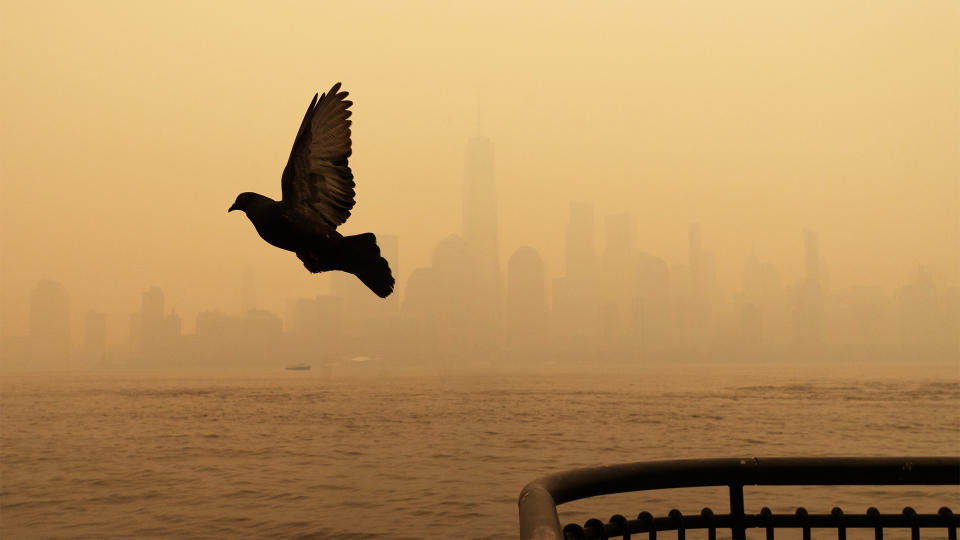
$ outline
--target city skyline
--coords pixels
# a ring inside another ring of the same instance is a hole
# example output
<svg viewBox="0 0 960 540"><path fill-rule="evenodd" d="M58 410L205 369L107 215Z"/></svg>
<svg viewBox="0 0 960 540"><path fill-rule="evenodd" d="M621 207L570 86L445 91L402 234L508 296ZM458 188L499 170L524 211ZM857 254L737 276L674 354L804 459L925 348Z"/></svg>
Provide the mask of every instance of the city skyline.
<svg viewBox="0 0 960 540"><path fill-rule="evenodd" d="M548 272L537 246L521 246L500 264L494 150L491 139L478 135L468 141L465 152L462 229L437 242L430 265L412 268L409 279L399 279L396 293L384 301L370 297L360 282L347 274L331 273L327 289L312 298L287 297L282 315L259 306L254 266L243 268L235 309L211 306L195 314L191 332L184 332L181 318L157 285L141 293L140 310L129 315L129 335L108 337L107 322L111 315L90 309L85 311L79 344L70 330L70 293L58 282L42 279L32 292L30 334L5 338L7 352L31 349L31 366L142 367L209 365L214 355L234 356L236 366L263 365L264 351L281 346L287 361L310 358L306 351L319 351L331 359L373 355L407 365L414 356L428 364L486 361L500 354L505 361L533 364L552 360L588 362L618 357L622 362L705 358L760 360L762 355L828 354L885 355L910 345L918 355L956 353L960 288L937 281L928 268L920 264L911 280L888 292L879 287L831 287L817 231L802 229L797 244L803 260L800 279L785 283L778 268L753 252L743 259L740 289L727 290L716 281L716 253L704 244L702 223L687 224L687 260L671 262L641 249L634 213L626 212L597 217L592 203L571 202L564 232L564 268ZM399 237L382 235L383 254L400 273L401 244ZM877 339L884 329L897 331L897 336Z"/></svg>
<svg viewBox="0 0 960 540"><path fill-rule="evenodd" d="M550 359L570 360L576 354L588 363L604 355L621 354L620 361L676 359L679 351L697 351L702 360L728 361L730 352L745 361L764 360L751 354L812 355L845 351L847 355L878 354L876 360L896 360L897 351L912 350L916 358L939 350L941 359L957 353L957 327L960 290L936 284L928 269L919 267L914 278L889 295L876 288L831 289L819 280L824 268L817 252L815 232L802 233L810 274L797 283L781 283L776 267L752 257L745 261L743 290L705 302L688 264L669 265L657 257L634 250L640 281L631 295L611 299L598 292L579 297L597 310L592 320L589 315L569 320L569 275L554 278L550 287L538 251L529 245L516 250L508 263L502 329L473 334L472 343L496 343L506 358L534 364ZM390 339L425 315L449 317L456 304L441 306L405 305L399 300L365 301L363 286L344 279L329 293L310 298L288 298L284 316L255 307L245 312L212 308L196 314L193 333L184 332L175 309L165 309L165 293L155 285L141 294L141 310L129 315L129 335L107 344L106 314L88 309L83 316L82 341L71 343L68 318L69 292L59 283L43 279L33 291L31 334L5 339L4 350L15 355L33 347L31 363L4 361L4 367L172 367L207 366L215 355L226 355L221 366L264 366L263 360L242 359L253 348L263 351L286 340L287 362L304 356L305 350L320 351L334 362L354 356L393 356L400 366L411 366L410 353L429 359L424 365L464 360L452 352L469 344L456 326L447 328L451 341L435 350L423 351L416 342L392 352ZM379 344L360 343L359 328L368 327L376 320ZM457 255L458 237L454 234L436 247L447 255ZM728 329L732 341L720 342L709 336ZM691 226L691 253L698 253L696 225ZM676 306L700 295L701 301L688 304L686 312ZM582 259L572 266L574 277L584 264ZM440 262L440 272L457 270ZM187 354L183 347L189 340L195 348ZM772 315L770 306L778 304L781 313ZM223 344L243 340L232 349ZM711 308L722 314L711 320ZM896 318L877 325L881 317ZM581 334L567 332L578 325ZM230 350L240 361L230 362ZM896 334L884 335L884 326Z"/></svg>
<svg viewBox="0 0 960 540"><path fill-rule="evenodd" d="M543 261L548 288L547 298L552 310L555 297L554 287L563 287L564 271L571 264L570 255L578 250L601 249L609 242L618 243L644 253L644 241L636 221L637 213L621 212L603 215L587 227L583 227L583 222L592 219L596 210L593 204L582 202L570 202L569 207L590 215L569 216L573 221L580 220L581 232L571 235L568 229L566 237L557 230L554 238L543 238L543 244L562 245L558 263L538 245L519 244L515 247L495 247L503 242L494 234L491 240L474 240L474 244L486 242L487 264L488 286L500 298L508 276L508 267L501 261L507 261L520 249L531 246ZM811 272L810 264L803 254L807 247L796 250L792 265L778 266L752 246L738 258L725 253L706 252L700 253L705 229L708 239L713 232L700 221L691 223L678 223L671 235L676 236L686 228L688 245L682 250L686 256L667 259L659 255L652 255L672 265L712 266L711 277L716 282L712 285L728 302L740 292L745 274L751 272L746 267L751 260L758 260L769 266L780 278L800 282L807 280ZM256 290L257 264L249 264L229 278L236 280L239 293L230 298L226 305L206 306L186 312L185 328L195 330L194 322L197 314L211 310L237 314L245 313L252 304L280 313L287 310L282 307L291 300L292 296L263 298ZM895 262L904 269L902 282L875 285L852 282L837 284L832 280L827 267L817 269L824 281L835 287L852 289L860 287L875 288L886 295L892 295L918 272L928 273L939 288L956 288L958 282L947 273L938 271L922 261L905 262L901 260ZM386 301L398 304L405 300L408 283L418 269L423 268L408 261L402 268L397 260L398 236L385 234L380 236L389 244L382 246L397 276L396 292ZM311 288L318 294L335 294L359 285L351 276L333 272L315 277ZM79 308L70 312L71 341L74 345L83 339L83 318L86 311L100 313L104 311L102 304L88 303L85 308ZM30 333L29 316L25 315L19 318L7 316L0 339L14 339ZM123 343L122 330L130 325L114 316L107 317L108 345L115 347ZM728 268L735 267L737 272L727 275L726 284L721 283L716 267L722 265ZM181 299L191 296L187 290L167 286L166 293ZM435 257L436 247L450 241L450 234L466 241L460 233L448 233L437 241L431 255ZM467 152L480 141L490 141L480 135L470 138ZM800 227L794 232L802 237L814 231L807 227ZM37 281L60 283L53 275ZM582 274L588 270L582 268L573 270L574 275ZM592 264L600 266L603 262L599 256ZM362 289L355 289L355 297L362 297ZM470 228L465 216L462 231ZM494 221L492 228L495 234L498 226ZM492 147L487 150L492 160ZM699 238L695 241L691 239L690 234ZM28 296L27 291L21 291L22 296ZM470 189L465 180L464 190ZM496 200L492 206L496 213ZM816 252L823 251L818 245ZM564 227L569 228L571 220Z"/></svg>
<svg viewBox="0 0 960 540"><path fill-rule="evenodd" d="M483 95L483 135L496 143L500 267L520 245L535 245L550 276L562 275L568 203L591 202L598 217L634 211L638 247L673 264L686 263L688 224L701 222L703 246L715 253L717 282L727 292L738 289L743 258L751 252L775 264L787 283L803 275L802 250L796 249L798 230L817 230L833 286L880 286L892 292L922 263L951 284L960 279L960 165L956 119L957 39L949 2L927 6L924 17L903 4L881 3L870 9L826 2L792 10L750 0L750 10L765 23L728 25L723 5L702 6L696 18L683 6L624 4L580 15L587 38L574 47L564 29L573 10L517 6L506 21L495 6L443 8L447 22L420 36L378 19L376 29L397 47L386 51L349 29L370 15L358 6L282 8L272 17L298 27L297 39L260 24L262 15L239 9L226 19L220 9L170 6L150 19L137 6L96 3L49 11L11 4L3 33L11 44L0 57L7 74L0 140L2 174L0 204L0 337L26 335L30 290L42 278L58 280L72 292L74 341L78 339L83 307L110 314L137 312L140 291L159 285L190 328L197 313L212 306L235 312L245 267L255 267L260 305L282 314L285 299L327 292L329 279L305 274L296 258L259 247L236 215L223 212L242 189L279 197L279 173L289 155L292 133L313 93L341 80L355 101L352 130L358 201L344 234L374 231L402 239L405 281L414 268L428 265L437 242L461 229L465 141L477 135L477 95ZM316 63L306 12L351 22L324 36L349 51L309 70L289 68ZM71 81L71 107L50 108L64 80ZM409 25L429 8L388 10ZM127 331L115 314L107 322L111 338ZM72 143L48 157L52 135ZM227 62L219 43L242 46ZM118 42L141 62L114 55ZM530 43L527 30L532 25L543 39ZM116 16L124 26L99 27ZM626 21L646 21L638 33ZM498 38L484 29L503 28Z"/></svg>

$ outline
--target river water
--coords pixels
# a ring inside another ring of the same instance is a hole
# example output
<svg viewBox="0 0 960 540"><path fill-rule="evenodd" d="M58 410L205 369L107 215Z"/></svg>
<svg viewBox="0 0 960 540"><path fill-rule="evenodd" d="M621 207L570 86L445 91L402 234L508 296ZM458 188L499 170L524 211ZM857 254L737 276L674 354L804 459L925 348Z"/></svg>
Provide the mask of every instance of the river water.
<svg viewBox="0 0 960 540"><path fill-rule="evenodd" d="M524 484L539 476L569 468L646 460L713 457L960 455L960 368L787 367L747 365L595 370L473 374L397 372L357 369L334 372L118 372L6 374L0 377L0 534L5 538L205 537L364 538L511 538L517 535L516 498ZM947 505L960 512L960 493L955 487L937 488L802 488L747 490L747 510L769 505L776 511L792 511L801 503L811 512L828 512L835 503L854 513L876 505L883 512L899 512L907 503L923 514ZM675 506L687 514L705 506L725 510L724 490L701 488L609 496L560 506L562 522L648 511L661 516Z"/></svg>

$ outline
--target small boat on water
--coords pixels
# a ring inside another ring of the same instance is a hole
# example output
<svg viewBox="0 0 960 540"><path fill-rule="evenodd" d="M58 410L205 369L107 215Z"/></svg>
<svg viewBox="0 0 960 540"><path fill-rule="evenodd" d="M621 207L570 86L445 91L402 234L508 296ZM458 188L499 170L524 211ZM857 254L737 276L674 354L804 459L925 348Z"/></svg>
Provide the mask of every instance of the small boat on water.
<svg viewBox="0 0 960 540"><path fill-rule="evenodd" d="M286 370L297 371L303 371L310 370L311 366L307 364L303 363L298 363L300 364L290 365L285 367Z"/></svg>

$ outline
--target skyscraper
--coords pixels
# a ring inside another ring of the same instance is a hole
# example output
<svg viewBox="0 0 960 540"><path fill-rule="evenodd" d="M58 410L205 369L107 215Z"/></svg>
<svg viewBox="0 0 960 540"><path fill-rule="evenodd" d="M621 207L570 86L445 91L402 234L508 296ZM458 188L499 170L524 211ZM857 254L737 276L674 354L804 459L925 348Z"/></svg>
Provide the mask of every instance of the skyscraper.
<svg viewBox="0 0 960 540"><path fill-rule="evenodd" d="M553 280L552 297L553 318L551 324L552 338L558 355L571 359L586 357L591 354L596 344L599 317L597 256L595 246L595 220L593 207L586 203L571 203L569 209L569 217L566 227L566 276Z"/></svg>
<svg viewBox="0 0 960 540"><path fill-rule="evenodd" d="M180 316L173 310L164 318L161 337L162 343L166 348L176 343L181 336L182 324Z"/></svg>
<svg viewBox="0 0 960 540"><path fill-rule="evenodd" d="M139 342L140 352L147 356L157 352L164 334L164 292L158 287L154 286L142 294L141 302Z"/></svg>
<svg viewBox="0 0 960 540"><path fill-rule="evenodd" d="M474 263L468 281L464 282L464 286L469 286L469 292L472 298L470 303L476 306L471 314L479 333L494 337L485 344L494 348L499 334L501 306L499 252L498 209L494 173L493 145L489 138L477 135L469 140L466 148L463 193L462 239Z"/></svg>
<svg viewBox="0 0 960 540"><path fill-rule="evenodd" d="M104 360L106 349L106 314L92 310L85 313L84 324L83 356L88 360L96 362Z"/></svg>
<svg viewBox="0 0 960 540"><path fill-rule="evenodd" d="M603 294L605 301L614 300L618 301L627 296L632 296L634 292L634 276L631 271L631 265L636 253L636 223L633 215L626 213L607 216L605 220L605 241L602 262L602 267L604 287Z"/></svg>
<svg viewBox="0 0 960 540"><path fill-rule="evenodd" d="M714 320L714 307L718 302L719 290L716 283L715 262L713 253L704 251L702 243L700 223L690 224L688 232L689 266L689 285L687 309L685 316L687 344L695 350L704 350L712 345Z"/></svg>
<svg viewBox="0 0 960 540"><path fill-rule="evenodd" d="M494 344L494 312L495 300L474 286L479 278L478 269L481 265L465 240L456 235L450 235L439 242L433 253L432 262L436 284L430 290L436 297L432 303L436 310L434 317L437 335L436 342L437 352L441 357L455 361L475 359L488 355Z"/></svg>
<svg viewBox="0 0 960 540"><path fill-rule="evenodd" d="M759 345L767 347L776 346L782 346L788 343L791 329L790 322L790 313L787 297L784 292L779 274L773 264L768 261L761 261L753 254L745 261L743 276L743 291L739 298L743 306L752 305L756 307L758 312L749 316L756 315L759 319Z"/></svg>
<svg viewBox="0 0 960 540"><path fill-rule="evenodd" d="M571 203L569 207L569 218L566 228L566 276L576 281L591 281L595 280L596 263L595 234L595 221L593 208L590 204L579 202L581 203Z"/></svg>
<svg viewBox="0 0 960 540"><path fill-rule="evenodd" d="M537 251L531 247L521 247L509 258L508 271L506 307L506 336L508 352L525 361L532 360L541 354L546 343L547 333L547 312L544 263Z"/></svg>
<svg viewBox="0 0 960 540"><path fill-rule="evenodd" d="M639 341L639 349L642 358L663 355L671 344L673 327L671 317L669 268L664 259L640 252L637 257L637 279L638 291L637 300L631 315L630 327L635 339Z"/></svg>
<svg viewBox="0 0 960 540"><path fill-rule="evenodd" d="M626 213L607 216L605 223L605 242L603 255L601 261L601 275L600 334L604 351L618 356L624 353L635 336L631 335L630 321L633 317L635 302L638 292L638 284L636 268L636 223L633 215Z"/></svg>
<svg viewBox="0 0 960 540"><path fill-rule="evenodd" d="M804 282L800 285L794 310L794 332L795 344L802 350L814 349L823 345L824 329L824 294L822 265L819 254L819 242L816 232L809 230L803 231L806 272Z"/></svg>
<svg viewBox="0 0 960 540"><path fill-rule="evenodd" d="M469 139L466 150L463 196L462 237L479 261L482 271L482 278L487 286L495 285L498 280L499 267L498 210L494 172L494 162L493 145L490 139L478 136Z"/></svg>
<svg viewBox="0 0 960 540"><path fill-rule="evenodd" d="M69 294L61 283L49 280L41 280L32 292L31 299L30 325L31 361L36 365L54 365L64 363L69 356L70 344L69 315Z"/></svg>

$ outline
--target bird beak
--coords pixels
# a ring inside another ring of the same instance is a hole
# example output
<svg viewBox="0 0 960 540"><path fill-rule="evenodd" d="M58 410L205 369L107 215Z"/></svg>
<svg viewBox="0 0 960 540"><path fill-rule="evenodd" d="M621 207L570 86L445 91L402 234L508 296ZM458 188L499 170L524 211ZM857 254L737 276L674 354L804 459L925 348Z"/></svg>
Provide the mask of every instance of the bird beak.
<svg viewBox="0 0 960 540"><path fill-rule="evenodd" d="M238 209L235 203L228 209L228 212L230 212Z"/></svg>

